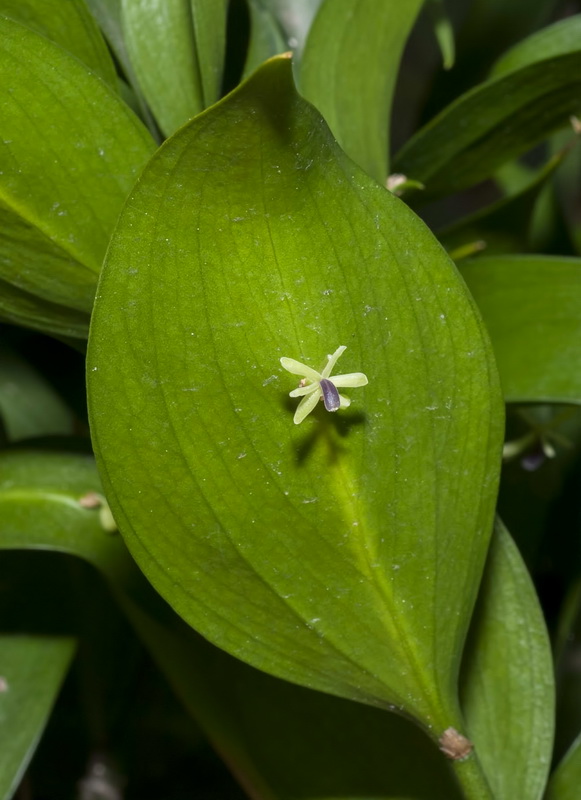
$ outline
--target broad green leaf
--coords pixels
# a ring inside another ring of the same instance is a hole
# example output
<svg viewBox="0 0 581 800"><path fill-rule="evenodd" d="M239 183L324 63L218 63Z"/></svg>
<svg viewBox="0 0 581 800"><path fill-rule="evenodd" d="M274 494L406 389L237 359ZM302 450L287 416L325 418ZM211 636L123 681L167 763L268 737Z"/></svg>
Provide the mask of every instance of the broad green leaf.
<svg viewBox="0 0 581 800"><path fill-rule="evenodd" d="M477 212L459 220L451 226L437 232L438 238L453 258L457 259L456 251L460 251L464 248L469 249L471 243L480 243L487 255L494 253L505 254L511 252L521 252L531 249L531 227L536 203L542 190L567 155L562 151L548 161L545 166L533 172L526 183L513 194L509 195Z"/></svg>
<svg viewBox="0 0 581 800"><path fill-rule="evenodd" d="M408 798L450 800L460 796L435 746L414 725L392 714L296 687L257 671L209 644L175 617L147 585L141 586L132 573L129 556L120 538L104 534L95 510L79 509L78 498L88 488L99 491L100 487L92 461L84 456L27 452L0 453L0 510L5 523L0 530L0 548L28 548L64 551L89 561L110 581L118 602L191 715L195 717L243 786L256 797L265 798L319 797L339 796L344 797ZM422 761L422 771L415 768L419 757Z"/></svg>
<svg viewBox="0 0 581 800"><path fill-rule="evenodd" d="M581 49L581 14L565 18L531 35L513 47L496 62L491 72L491 77L499 77L534 63L568 53L575 53Z"/></svg>
<svg viewBox="0 0 581 800"><path fill-rule="evenodd" d="M248 76L261 64L272 56L283 53L289 49L284 37L283 32L271 10L267 6L264 0L249 0L248 7L250 18L250 36L247 55L244 67L244 77Z"/></svg>
<svg viewBox="0 0 581 800"><path fill-rule="evenodd" d="M83 0L41 0L1 0L0 13L28 27L49 39L80 60L115 90L118 84L115 66L100 31Z"/></svg>
<svg viewBox="0 0 581 800"><path fill-rule="evenodd" d="M373 0L324 0L309 32L299 71L299 86L302 94L319 109L339 143L348 155L375 179L384 185L388 172L389 127L392 97L402 52L410 30L422 5L422 0L409 0L405 3L395 0L387 0L380 4Z"/></svg>
<svg viewBox="0 0 581 800"><path fill-rule="evenodd" d="M87 339L88 335L90 318L89 314L60 305L51 303L26 292L0 279L0 320L52 334L60 338L76 339Z"/></svg>
<svg viewBox="0 0 581 800"><path fill-rule="evenodd" d="M56 392L32 366L6 345L0 343L0 414L10 441L53 434L71 435L73 431L73 420L71 412Z"/></svg>
<svg viewBox="0 0 581 800"><path fill-rule="evenodd" d="M222 754L250 796L284 800L299 797L309 800L372 797L378 800L460 800L459 790L436 747L417 727L400 716L296 686L255 670L211 645L190 629L160 624L134 606L125 604L126 611L155 660L184 704Z"/></svg>
<svg viewBox="0 0 581 800"><path fill-rule="evenodd" d="M75 648L74 640L62 637L1 634L0 639L0 740L2 755L0 762L0 797L9 800L14 795L41 736L73 656Z"/></svg>
<svg viewBox="0 0 581 800"><path fill-rule="evenodd" d="M452 264L426 228L404 204L367 177L339 149L317 112L294 92L289 59L273 59L229 97L181 130L150 162L127 205L111 245L94 315L88 372L93 435L108 496L131 552L155 587L182 616L214 643L268 672L322 690L415 715L437 735L455 718L454 680L491 529L502 429L502 406L487 338ZM369 386L352 390L353 409L329 418L321 408L300 427L292 424L294 405L286 396L297 382L278 366L281 355L315 364L342 343L349 345L340 372L367 371Z"/></svg>
<svg viewBox="0 0 581 800"><path fill-rule="evenodd" d="M188 120L218 99L223 65L227 3L223 0L122 0L122 15L124 38L139 85L163 132L169 135Z"/></svg>
<svg viewBox="0 0 581 800"><path fill-rule="evenodd" d="M502 524L498 522L491 546L469 639L463 669L463 706L469 733L485 769L495 800L537 800L542 796L550 766L553 740L555 695L551 648L541 609L531 579L515 544Z"/></svg>
<svg viewBox="0 0 581 800"><path fill-rule="evenodd" d="M459 98L414 135L396 156L393 169L422 182L427 188L417 197L420 202L462 190L491 176L500 165L519 156L557 130L567 125L569 116L581 111L581 49L541 61L481 84Z"/></svg>
<svg viewBox="0 0 581 800"><path fill-rule="evenodd" d="M554 772L549 783L545 800L577 800L581 783L581 733Z"/></svg>
<svg viewBox="0 0 581 800"><path fill-rule="evenodd" d="M482 314L491 338L500 374L506 402L534 402L581 403L581 376L577 367L581 359L581 259L547 256L499 256L461 262L461 272Z"/></svg>
<svg viewBox="0 0 581 800"><path fill-rule="evenodd" d="M125 105L104 83L74 58L43 37L7 18L0 20L0 68L4 77L0 87L0 113L3 141L0 151L0 194L3 236L1 278L15 282L15 289L32 290L45 300L89 312L97 274L113 227L123 202L138 173L154 149L154 144L147 132ZM11 299L3 295L2 306L11 310ZM21 304L16 301L12 312L17 316L22 313Z"/></svg>

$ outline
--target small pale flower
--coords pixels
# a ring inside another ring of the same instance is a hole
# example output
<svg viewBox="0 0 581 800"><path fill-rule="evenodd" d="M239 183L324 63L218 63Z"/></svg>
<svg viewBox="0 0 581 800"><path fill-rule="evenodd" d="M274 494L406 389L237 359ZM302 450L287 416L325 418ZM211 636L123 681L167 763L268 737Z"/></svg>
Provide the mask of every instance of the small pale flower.
<svg viewBox="0 0 581 800"><path fill-rule="evenodd" d="M294 424L300 424L315 407L322 397L326 411L334 412L341 408L347 408L351 402L349 398L339 394L338 389L345 387L356 387L365 386L369 381L364 373L352 373L334 376L331 375L338 359L347 348L341 345L333 354L327 356L327 362L321 373L292 358L281 357L280 362L284 369L294 375L302 376L298 388L290 392L289 397L302 397L294 416Z"/></svg>

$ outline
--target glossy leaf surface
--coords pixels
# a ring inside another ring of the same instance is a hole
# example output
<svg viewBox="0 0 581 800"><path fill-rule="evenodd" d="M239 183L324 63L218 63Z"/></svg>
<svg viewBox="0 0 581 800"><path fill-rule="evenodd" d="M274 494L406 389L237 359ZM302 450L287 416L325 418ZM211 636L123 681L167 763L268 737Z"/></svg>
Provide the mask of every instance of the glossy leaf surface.
<svg viewBox="0 0 581 800"><path fill-rule="evenodd" d="M461 271L480 309L491 337L500 373L504 395L507 402L581 402L581 374L575 366L581 362L581 259L544 256L500 256L482 257L469 262L460 262Z"/></svg>
<svg viewBox="0 0 581 800"><path fill-rule="evenodd" d="M122 17L125 42L141 89L163 132L168 135L218 98L223 65L227 5L224 0L128 0L122 0Z"/></svg>
<svg viewBox="0 0 581 800"><path fill-rule="evenodd" d="M410 30L422 5L422 0L412 0L402 3L397 0L388 0L379 4L373 0L324 0L310 29L300 66L299 84L302 94L319 109L341 146L349 156L380 183L385 183L388 171L389 128L392 97L402 52Z"/></svg>
<svg viewBox="0 0 581 800"><path fill-rule="evenodd" d="M485 769L495 800L537 800L542 796L550 766L553 742L555 693L551 647L543 616L533 584L516 546L503 525L498 522L491 546L463 666L464 689L462 700L469 733Z"/></svg>
<svg viewBox="0 0 581 800"><path fill-rule="evenodd" d="M12 635L2 634L0 640L0 739L2 743L2 757L0 761L0 797L4 800L10 800L16 791L43 731L73 656L76 645L72 639L47 636Z"/></svg>
<svg viewBox="0 0 581 800"><path fill-rule="evenodd" d="M104 534L95 511L78 508L79 492L100 487L91 459L71 454L49 455L32 451L24 453L4 452L0 457L3 487L13 484L16 491L4 499L0 489L0 506L5 524L0 531L0 548L60 550L91 562L112 585L117 600L188 711L192 714L244 788L256 797L265 798L317 797L369 795L386 800L403 796L425 800L451 800L460 797L437 749L417 727L395 715L297 687L259 672L214 647L177 619L146 583L143 587L131 570L131 560L120 538ZM422 759L422 771L415 769L418 757ZM44 525L46 518L56 524ZM55 492L55 477L60 489Z"/></svg>
<svg viewBox="0 0 581 800"><path fill-rule="evenodd" d="M397 155L392 169L424 183L427 189L418 196L419 202L462 190L491 176L500 165L522 154L558 129L567 125L569 116L581 111L581 49L573 52L540 61L479 85L455 101L412 137Z"/></svg>
<svg viewBox="0 0 581 800"><path fill-rule="evenodd" d="M3 237L0 279L15 284L12 294L2 293L2 307L18 316L26 316L27 294L32 293L45 301L38 312L29 311L39 327L43 327L42 316L54 317L54 326L46 325L47 331L62 326L59 312L49 307L50 303L86 312L91 310L96 277L114 224L122 204L135 178L154 148L151 138L123 102L76 59L43 37L7 18L0 20L0 67L4 76L0 88L0 112L2 120L3 145L0 151L0 221Z"/></svg>
<svg viewBox="0 0 581 800"><path fill-rule="evenodd" d="M5 281L0 280L0 320L45 332L61 337L73 339L87 339L88 335L90 317L88 313L77 311L58 304L54 304L26 292Z"/></svg>
<svg viewBox="0 0 581 800"><path fill-rule="evenodd" d="M262 669L303 684L373 704L396 704L429 724L441 725L454 714L454 676L488 542L498 471L502 410L489 344L461 281L435 239L406 206L359 171L341 152L318 114L294 92L289 59L275 59L229 97L179 132L152 160L129 201L112 243L95 313L88 372L94 441L109 499L133 555L156 588L189 623L214 642ZM321 407L300 426L293 425L292 378L278 364L283 355L318 366L340 344L348 345L339 372L366 371L370 385L351 390L352 408L329 417Z"/></svg>
<svg viewBox="0 0 581 800"><path fill-rule="evenodd" d="M83 0L69 0L64 3L60 0L1 0L0 13L28 27L49 39L80 60L115 90L117 86L117 76L113 61L100 31Z"/></svg>

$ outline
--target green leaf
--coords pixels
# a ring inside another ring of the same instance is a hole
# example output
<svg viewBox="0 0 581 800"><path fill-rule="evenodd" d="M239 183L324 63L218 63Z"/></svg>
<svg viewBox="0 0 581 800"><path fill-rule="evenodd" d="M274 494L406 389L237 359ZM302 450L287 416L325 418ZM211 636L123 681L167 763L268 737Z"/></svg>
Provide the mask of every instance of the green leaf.
<svg viewBox="0 0 581 800"><path fill-rule="evenodd" d="M577 800L581 783L581 733L558 766L552 776L545 796L545 800Z"/></svg>
<svg viewBox="0 0 581 800"><path fill-rule="evenodd" d="M130 87L126 91L124 82L120 80L120 90L126 101L127 94L132 94L139 110L139 114L156 140L159 138L159 131L139 87L139 85L128 54L123 32L121 0L86 0L88 7L102 30L129 83ZM128 103L132 108L134 103Z"/></svg>
<svg viewBox="0 0 581 800"><path fill-rule="evenodd" d="M0 279L0 320L45 332L61 338L78 339L88 339L90 317L89 314L45 301L14 286Z"/></svg>
<svg viewBox="0 0 581 800"><path fill-rule="evenodd" d="M59 0L2 0L0 13L26 26L54 42L82 62L114 89L119 85L114 63L99 29L83 0L69 0L65 3Z"/></svg>
<svg viewBox="0 0 581 800"><path fill-rule="evenodd" d="M60 397L38 372L16 353L4 344L0 344L0 414L10 441L53 434L71 435L73 431L73 419L70 411Z"/></svg>
<svg viewBox="0 0 581 800"><path fill-rule="evenodd" d="M581 376L577 367L581 359L581 259L547 256L499 256L461 262L461 272L482 314L491 338L500 374L506 402L581 402Z"/></svg>
<svg viewBox="0 0 581 800"><path fill-rule="evenodd" d="M79 455L5 451L0 456L0 512L5 523L0 531L0 548L60 550L90 561L111 583L117 600L189 712L197 720L244 787L258 797L295 798L297 791L305 798L337 796L396 798L405 797L438 800L457 798L459 794L436 748L417 728L404 719L382 711L299 688L259 672L214 647L178 620L152 591L135 580L127 552L120 538L104 534L96 511L79 508L78 497L88 488L98 492L100 487L92 460ZM420 757L423 770L415 768Z"/></svg>
<svg viewBox="0 0 581 800"><path fill-rule="evenodd" d="M429 0L428 5L428 9L431 15L437 42L442 56L443 66L446 71L453 67L455 58L455 50L454 31L452 23L443 0Z"/></svg>
<svg viewBox="0 0 581 800"><path fill-rule="evenodd" d="M4 734L2 738L2 757L0 761L0 797L9 800L15 793L28 764L35 750L74 654L75 646L74 639L48 636L24 636L2 634L0 640L0 718Z"/></svg>
<svg viewBox="0 0 581 800"><path fill-rule="evenodd" d="M248 7L250 18L250 36L248 50L244 68L244 77L248 76L262 63L275 55L283 53L289 49L284 37L283 32L271 10L266 6L263 0L249 0Z"/></svg>
<svg viewBox="0 0 581 800"><path fill-rule="evenodd" d="M308 686L372 704L397 707L419 718L436 737L455 715L453 683L490 534L502 435L502 405L487 339L459 278L432 235L404 204L358 170L340 150L315 110L294 92L289 59L273 59L220 104L181 130L151 161L131 197L113 239L93 319L88 375L93 435L108 495L131 552L155 587L185 619L211 641L264 670ZM279 357L290 356L315 364L341 343L348 344L342 371L367 370L370 385L353 392L353 410L329 418L322 408L301 427L292 424L293 405L286 396L296 383L279 368Z"/></svg>
<svg viewBox="0 0 581 800"><path fill-rule="evenodd" d="M578 52L580 48L581 28L581 14L565 18L537 32L515 45L498 60L491 71L490 77L498 77L509 73L540 61L565 54Z"/></svg>
<svg viewBox="0 0 581 800"><path fill-rule="evenodd" d="M425 184L426 188L418 197L418 203L464 189L491 176L500 165L519 156L557 130L567 125L569 116L581 110L581 49L544 60L481 84L456 100L413 136L396 156L393 169Z"/></svg>
<svg viewBox="0 0 581 800"><path fill-rule="evenodd" d="M553 743L555 694L551 648L543 616L531 579L515 544L502 524L498 522L491 546L463 666L463 706L470 737L474 742L496 800L536 800L542 796L549 770Z"/></svg>
<svg viewBox="0 0 581 800"><path fill-rule="evenodd" d="M154 149L154 143L133 114L103 82L67 53L40 35L6 18L0 19L0 68L4 77L0 89L0 112L4 144L0 151L0 186L2 243L0 266L0 279L14 283L14 290L2 295L4 318L28 316L27 306L41 306L29 312L42 329L62 331L61 312L50 307L52 303L89 313L98 271L120 208L138 173ZM31 292L49 302L27 301ZM69 323L75 327L81 315L75 314ZM43 313L54 323L41 321Z"/></svg>
<svg viewBox="0 0 581 800"><path fill-rule="evenodd" d="M469 248L471 243L479 243L487 254L505 254L511 252L521 252L531 249L531 225L536 204L542 190L568 154L563 150L555 155L541 168L532 172L526 183L511 194L475 213L461 219L449 227L437 232L438 238L454 259L459 259L456 251Z"/></svg>
<svg viewBox="0 0 581 800"><path fill-rule="evenodd" d="M93 564L112 581L122 584L128 581L134 568L120 537L105 530L98 505L87 507L80 501L89 494L100 493L101 487L93 457L76 454L22 449L0 451L0 517L2 521L0 532L0 549L37 548L62 552L72 552Z"/></svg>
<svg viewBox="0 0 581 800"><path fill-rule="evenodd" d="M224 55L227 2L222 0L136 0L122 0L122 17L126 46L141 89L163 132L168 135L219 98Z"/></svg>
<svg viewBox="0 0 581 800"><path fill-rule="evenodd" d="M332 797L351 798L373 797L382 800L406 798L421 800L460 800L459 791L436 747L416 726L399 716L293 685L253 669L211 645L190 629L158 623L135 606L126 607L131 620L178 696L210 740L215 743L250 796L264 798L301 798L314 800Z"/></svg>
<svg viewBox="0 0 581 800"><path fill-rule="evenodd" d="M389 127L392 97L402 52L410 30L422 5L422 0L409 0L405 3L391 0L379 4L374 0L324 0L309 32L299 71L299 85L302 94L319 109L341 146L349 156L380 183L385 184L388 172Z"/></svg>

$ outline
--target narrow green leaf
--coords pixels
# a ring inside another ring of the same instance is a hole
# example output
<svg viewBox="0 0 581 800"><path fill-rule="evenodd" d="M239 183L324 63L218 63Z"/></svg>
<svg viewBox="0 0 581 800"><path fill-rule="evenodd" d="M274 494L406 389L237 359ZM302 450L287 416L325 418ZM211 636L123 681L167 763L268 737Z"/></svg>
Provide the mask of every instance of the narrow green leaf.
<svg viewBox="0 0 581 800"><path fill-rule="evenodd" d="M316 111L294 92L289 59L273 59L231 95L174 136L149 164L127 205L111 245L93 320L88 376L94 441L109 496L129 547L152 584L188 622L215 643L260 668L293 681L372 704L399 707L437 730L455 723L454 680L491 529L502 433L502 407L487 338L460 279L433 236L405 205L355 167L339 148ZM299 427L291 422L295 403L286 397L297 382L278 366L282 355L315 365L342 343L348 346L341 372L367 371L369 386L352 390L353 408L330 418L322 408Z"/></svg>
<svg viewBox="0 0 581 800"><path fill-rule="evenodd" d="M68 638L45 636L4 635L0 636L0 738L2 754L0 761L0 797L7 800L13 796L36 748L74 654L75 646L74 640Z"/></svg>
<svg viewBox="0 0 581 800"><path fill-rule="evenodd" d="M490 334L501 378L506 402L534 402L581 403L581 375L577 366L581 360L581 259L546 256L499 256L461 262L461 271L478 305Z"/></svg>
<svg viewBox="0 0 581 800"><path fill-rule="evenodd" d="M462 190L493 175L494 171L502 164L521 155L556 130L567 125L569 116L581 110L581 49L574 52L543 60L481 84L459 98L413 136L397 155L393 169L424 183L427 188L417 197L420 202Z"/></svg>
<svg viewBox="0 0 581 800"><path fill-rule="evenodd" d="M384 185L388 172L389 128L392 97L402 52L410 30L422 5L422 0L409 0L405 3L389 0L379 4L374 0L324 0L309 32L299 71L299 84L302 94L319 109L339 143L348 155L375 179Z"/></svg>
<svg viewBox="0 0 581 800"><path fill-rule="evenodd" d="M551 648L544 620L532 582L516 546L503 525L499 521L493 538L463 666L463 705L470 737L474 742L496 800L537 800L542 796L549 770L553 743L555 694Z"/></svg>
<svg viewBox="0 0 581 800"><path fill-rule="evenodd" d="M223 0L136 0L122 0L122 16L125 41L140 86L163 132L168 135L216 100L219 95L223 63L227 3Z"/></svg>
<svg viewBox="0 0 581 800"><path fill-rule="evenodd" d="M73 420L71 412L60 397L38 372L14 351L4 344L0 344L0 411L9 441L54 434L70 435L73 431Z"/></svg>
<svg viewBox="0 0 581 800"><path fill-rule="evenodd" d="M69 0L65 3L59 0L3 0L0 6L0 13L28 27L49 39L77 58L106 82L111 88L116 89L118 84L115 66L100 31L83 0Z"/></svg>
<svg viewBox="0 0 581 800"><path fill-rule="evenodd" d="M263 0L249 0L248 6L250 17L250 36L248 50L244 68L244 77L248 77L257 67L269 58L287 51L289 47L284 37L283 32L271 10L267 7Z"/></svg>
<svg viewBox="0 0 581 800"><path fill-rule="evenodd" d="M443 0L429 0L428 6L433 22L435 35L442 55L443 66L447 71L454 66L455 54L454 29Z"/></svg>
<svg viewBox="0 0 581 800"><path fill-rule="evenodd" d="M43 37L7 18L0 20L0 68L4 77L0 87L0 113L3 141L0 150L0 198L3 210L1 220L5 240L2 252L2 278L15 280L17 288L34 290L46 300L89 311L91 307L91 291L120 208L138 173L154 149L153 141L133 114L103 82L70 55Z"/></svg>
<svg viewBox="0 0 581 800"><path fill-rule="evenodd" d="M37 548L62 552L72 552L93 564L112 581L122 585L128 581L134 568L120 537L104 529L99 504L87 506L83 498L100 494L101 488L93 457L77 454L21 449L0 452L0 549Z"/></svg>
<svg viewBox="0 0 581 800"><path fill-rule="evenodd" d="M542 190L566 156L566 151L561 151L552 158L541 168L532 172L526 183L511 194L477 212L459 220L451 226L437 232L438 239L450 253L452 258L457 258L454 251L468 247L470 243L479 242L487 255L515 252L524 252L531 249L531 225L536 203Z"/></svg>
<svg viewBox="0 0 581 800"><path fill-rule="evenodd" d="M550 780L545 800L577 800L581 783L581 734L580 734L556 769Z"/></svg>
<svg viewBox="0 0 581 800"><path fill-rule="evenodd" d="M203 108L210 106L220 98L224 64L226 40L226 19L229 0L190 0L196 54L201 83Z"/></svg>
<svg viewBox="0 0 581 800"><path fill-rule="evenodd" d="M490 77L496 78L540 61L562 55L566 53L574 53L579 51L581 38L581 14L568 17L536 32L513 47L498 60L491 71Z"/></svg>
<svg viewBox="0 0 581 800"><path fill-rule="evenodd" d="M56 336L75 340L88 338L90 317L88 313L81 312L64 306L51 303L22 290L0 279L0 317L2 321L45 332Z"/></svg>

